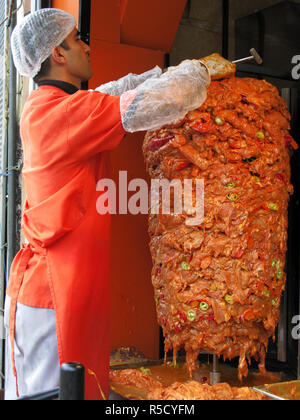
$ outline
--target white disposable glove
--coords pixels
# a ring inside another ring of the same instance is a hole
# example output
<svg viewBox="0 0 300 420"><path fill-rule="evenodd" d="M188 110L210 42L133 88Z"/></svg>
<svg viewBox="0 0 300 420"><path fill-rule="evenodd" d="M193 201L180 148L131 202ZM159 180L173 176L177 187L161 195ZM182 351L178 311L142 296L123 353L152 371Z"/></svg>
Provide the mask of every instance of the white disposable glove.
<svg viewBox="0 0 300 420"><path fill-rule="evenodd" d="M156 78L152 78L147 80L136 88L121 95L120 106L122 121L124 129L128 132L132 132L159 129L161 126L175 123L182 119L188 112L201 106L207 98L207 88L211 81L207 67L198 60L186 60L176 67L170 67L167 72Z"/></svg>
<svg viewBox="0 0 300 420"><path fill-rule="evenodd" d="M156 67L140 75L133 74L131 73L124 77L116 81L113 81L102 85L95 89L96 91L107 94L111 96L120 96L127 91L134 89L141 84L147 80L151 78L155 78L159 77L162 73L162 69L157 66Z"/></svg>

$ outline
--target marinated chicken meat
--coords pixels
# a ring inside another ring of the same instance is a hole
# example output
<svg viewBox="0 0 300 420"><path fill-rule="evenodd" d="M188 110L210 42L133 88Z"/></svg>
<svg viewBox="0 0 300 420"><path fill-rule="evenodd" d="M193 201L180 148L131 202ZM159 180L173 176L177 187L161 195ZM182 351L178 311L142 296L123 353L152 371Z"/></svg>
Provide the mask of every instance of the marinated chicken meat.
<svg viewBox="0 0 300 420"><path fill-rule="evenodd" d="M232 77L211 83L206 101L200 108L188 113L182 122L146 133L143 149L147 168L152 179L180 180L182 185L185 179L204 179L204 220L197 226L190 226L185 222L189 215L184 211L180 214L163 214L160 200L160 211L151 211L149 217L150 250L153 262L152 278L157 308L157 316L165 337L165 354L172 350L176 361L176 353L180 348L185 348L187 366L191 376L197 365L197 359L200 351L210 351L228 360L239 356L239 378L247 377L251 356L259 362L260 372L265 373L265 357L269 339L275 335L275 329L279 319L281 296L285 286L286 275L284 271L287 246L288 202L293 190L290 180L290 149L298 149L297 144L290 135L290 115L286 105L275 87L263 80ZM171 195L174 207L175 194Z"/></svg>
<svg viewBox="0 0 300 420"><path fill-rule="evenodd" d="M160 381L152 377L151 373L147 373L147 369L142 368L140 369L135 369L113 370L110 371L110 382L112 387L120 385L130 386L148 391L147 400L261 400L265 399L262 395L250 388L246 387L241 388L233 387L226 383L222 383L212 386L206 384L202 384L196 381L182 382L176 382L165 388Z"/></svg>
<svg viewBox="0 0 300 420"><path fill-rule="evenodd" d="M267 398L252 389L247 387L240 388L232 387L226 383L222 383L212 386L194 381L189 381L191 382L183 383L177 382L162 390L158 388L149 393L147 397L148 400L202 400L206 401L211 400L227 401L244 400L263 400Z"/></svg>
<svg viewBox="0 0 300 420"><path fill-rule="evenodd" d="M216 53L215 53L201 59L201 62L206 65L209 69L211 75L211 79L213 80L217 80L221 78L230 77L235 75L236 69L236 65L228 61L225 61L223 57Z"/></svg>
<svg viewBox="0 0 300 420"><path fill-rule="evenodd" d="M114 370L110 370L110 383L113 384L115 383L129 386L133 386L150 391L154 390L154 389L162 391L162 385L159 381L155 379L149 374L145 373L145 370L147 373L147 369L145 367L144 372L140 369L132 369Z"/></svg>

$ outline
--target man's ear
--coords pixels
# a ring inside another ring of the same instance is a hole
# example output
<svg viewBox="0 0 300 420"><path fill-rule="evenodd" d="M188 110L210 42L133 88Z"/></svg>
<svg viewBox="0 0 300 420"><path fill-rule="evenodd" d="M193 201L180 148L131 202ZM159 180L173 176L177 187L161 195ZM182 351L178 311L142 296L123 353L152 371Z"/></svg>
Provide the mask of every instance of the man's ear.
<svg viewBox="0 0 300 420"><path fill-rule="evenodd" d="M52 51L52 59L58 64L64 64L66 63L66 59L65 55L64 50L63 48L59 46L55 46Z"/></svg>

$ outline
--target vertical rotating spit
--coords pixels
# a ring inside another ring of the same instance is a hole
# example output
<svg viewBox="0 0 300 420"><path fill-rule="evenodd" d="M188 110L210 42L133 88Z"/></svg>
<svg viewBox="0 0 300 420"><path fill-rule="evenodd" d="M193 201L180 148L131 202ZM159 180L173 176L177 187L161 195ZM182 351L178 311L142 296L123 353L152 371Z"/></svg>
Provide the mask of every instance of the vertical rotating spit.
<svg viewBox="0 0 300 420"><path fill-rule="evenodd" d="M212 369L210 372L210 384L211 386L221 382L221 373L219 369L219 363L218 356L215 354L213 354L213 362Z"/></svg>

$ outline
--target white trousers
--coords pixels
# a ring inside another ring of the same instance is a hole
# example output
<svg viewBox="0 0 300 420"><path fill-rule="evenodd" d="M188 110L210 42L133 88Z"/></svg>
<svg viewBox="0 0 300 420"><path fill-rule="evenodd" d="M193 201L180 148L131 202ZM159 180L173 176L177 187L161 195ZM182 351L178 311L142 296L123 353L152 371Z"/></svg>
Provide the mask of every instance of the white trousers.
<svg viewBox="0 0 300 420"><path fill-rule="evenodd" d="M19 397L29 396L30 395L55 389L59 387L60 366L57 347L56 326L55 314L54 310L29 307L21 304L17 304L15 328L15 340L14 347ZM16 384L16 379L12 372L11 345L9 337L9 317L10 299L7 295L5 305L5 314L4 321L6 332L5 375L5 400L13 400L17 399Z"/></svg>

